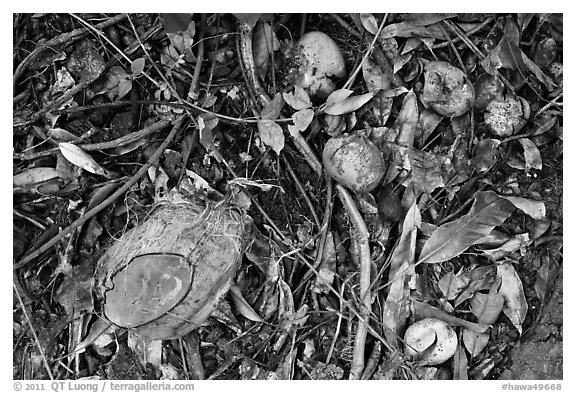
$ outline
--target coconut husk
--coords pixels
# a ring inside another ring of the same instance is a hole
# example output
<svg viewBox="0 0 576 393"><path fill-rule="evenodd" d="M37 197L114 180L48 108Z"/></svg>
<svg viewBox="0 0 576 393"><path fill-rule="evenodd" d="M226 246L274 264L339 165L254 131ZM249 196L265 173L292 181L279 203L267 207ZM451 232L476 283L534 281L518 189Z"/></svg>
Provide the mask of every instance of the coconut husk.
<svg viewBox="0 0 576 393"><path fill-rule="evenodd" d="M170 198L157 205L141 224L127 232L110 246L99 260L95 275L94 290L95 301L103 317L118 326L131 329L136 333L151 339L165 339L181 337L201 325L228 291L233 277L239 267L242 255L247 247L252 220L245 212L228 204L207 202L175 194Z"/></svg>

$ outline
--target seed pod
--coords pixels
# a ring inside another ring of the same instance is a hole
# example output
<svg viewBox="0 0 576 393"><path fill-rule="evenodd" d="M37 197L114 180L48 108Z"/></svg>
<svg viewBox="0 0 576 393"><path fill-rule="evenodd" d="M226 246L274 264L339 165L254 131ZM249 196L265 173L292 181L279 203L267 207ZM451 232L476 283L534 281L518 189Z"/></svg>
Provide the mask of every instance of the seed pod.
<svg viewBox="0 0 576 393"><path fill-rule="evenodd" d="M251 220L244 212L227 205L203 204L197 201L176 195L154 210L141 225L127 232L109 247L98 263L93 290L96 304L106 319L118 326L131 329L137 334L153 339L165 339L181 337L201 325L225 295L238 268L248 240Z"/></svg>

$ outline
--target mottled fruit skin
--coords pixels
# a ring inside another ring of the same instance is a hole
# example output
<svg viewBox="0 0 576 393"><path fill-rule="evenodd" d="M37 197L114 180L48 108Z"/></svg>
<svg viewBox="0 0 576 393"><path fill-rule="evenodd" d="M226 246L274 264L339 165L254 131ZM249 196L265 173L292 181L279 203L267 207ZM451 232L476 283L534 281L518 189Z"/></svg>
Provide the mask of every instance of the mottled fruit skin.
<svg viewBox="0 0 576 393"><path fill-rule="evenodd" d="M343 185L357 192L369 192L375 189L386 173L387 169L387 164L378 148L366 136L345 134L332 138L327 142L322 155L323 162L326 172L334 179Z"/></svg>
<svg viewBox="0 0 576 393"><path fill-rule="evenodd" d="M346 74L346 65L342 54L335 41L326 34L318 31L305 33L296 44L294 54L294 60L298 68L296 77L294 83L307 91L310 96L316 97L321 99L325 98L335 90L335 84L329 77L343 78Z"/></svg>
<svg viewBox="0 0 576 393"><path fill-rule="evenodd" d="M404 341L406 345L405 350L407 356L416 356L423 353L427 353L424 358L419 359L420 365L437 365L443 363L453 356L457 349L458 341L456 334L453 328L444 321L434 318L427 318L419 321L410 326L405 332ZM426 350L435 345L430 352Z"/></svg>
<svg viewBox="0 0 576 393"><path fill-rule="evenodd" d="M521 129L526 123L523 104L519 98L509 95L504 98L493 100L487 105L484 117L485 122L494 134L500 137L509 137Z"/></svg>
<svg viewBox="0 0 576 393"><path fill-rule="evenodd" d="M474 87L461 70L444 61L432 61L426 65L424 70L425 82L421 99L439 114L449 117L457 117L463 115L472 107L475 95L474 91Z"/></svg>

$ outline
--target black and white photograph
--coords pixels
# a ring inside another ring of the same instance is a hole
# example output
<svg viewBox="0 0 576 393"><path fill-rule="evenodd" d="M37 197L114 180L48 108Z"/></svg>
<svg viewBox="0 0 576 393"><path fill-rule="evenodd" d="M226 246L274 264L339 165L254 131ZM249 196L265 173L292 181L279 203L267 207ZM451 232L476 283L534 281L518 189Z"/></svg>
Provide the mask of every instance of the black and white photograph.
<svg viewBox="0 0 576 393"><path fill-rule="evenodd" d="M492 381L493 390L562 390L564 377L563 290L563 13L13 13L12 176L13 180L12 375L14 391L206 390L201 381L373 380L382 384L412 381Z"/></svg>

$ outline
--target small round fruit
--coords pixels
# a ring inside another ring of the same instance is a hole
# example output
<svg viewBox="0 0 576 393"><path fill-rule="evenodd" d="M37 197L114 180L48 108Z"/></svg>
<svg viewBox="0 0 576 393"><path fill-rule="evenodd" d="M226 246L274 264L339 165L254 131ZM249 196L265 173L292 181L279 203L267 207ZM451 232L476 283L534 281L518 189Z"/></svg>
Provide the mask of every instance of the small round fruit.
<svg viewBox="0 0 576 393"><path fill-rule="evenodd" d="M339 136L331 138L326 144L322 156L325 169L328 175L343 185L357 192L369 192L374 190L386 173L387 169L387 165L380 150L367 137L360 135L343 134Z"/></svg>
<svg viewBox="0 0 576 393"><path fill-rule="evenodd" d="M296 44L294 54L294 59L297 65L297 75L294 83L308 92L310 96L314 96L322 99L326 97L335 90L335 84L329 77L343 78L346 74L346 66L342 53L333 39L323 32L314 31L304 34Z"/></svg>
<svg viewBox="0 0 576 393"><path fill-rule="evenodd" d="M425 82L421 98L423 102L440 114L449 117L457 117L462 115L468 111L472 106L474 99L474 88L472 84L461 70L444 61L432 61L427 64L424 69Z"/></svg>
<svg viewBox="0 0 576 393"><path fill-rule="evenodd" d="M406 355L413 357L425 353L422 358L418 359L420 365L438 365L448 360L455 354L458 342L456 334L453 328L444 321L434 318L427 318L419 321L410 326L406 331L404 336L405 350Z"/></svg>
<svg viewBox="0 0 576 393"><path fill-rule="evenodd" d="M500 137L508 137L516 133L526 124L529 113L529 105L520 97L515 97L511 95L507 95L506 97L492 101L487 105L484 117L485 122L494 134Z"/></svg>

